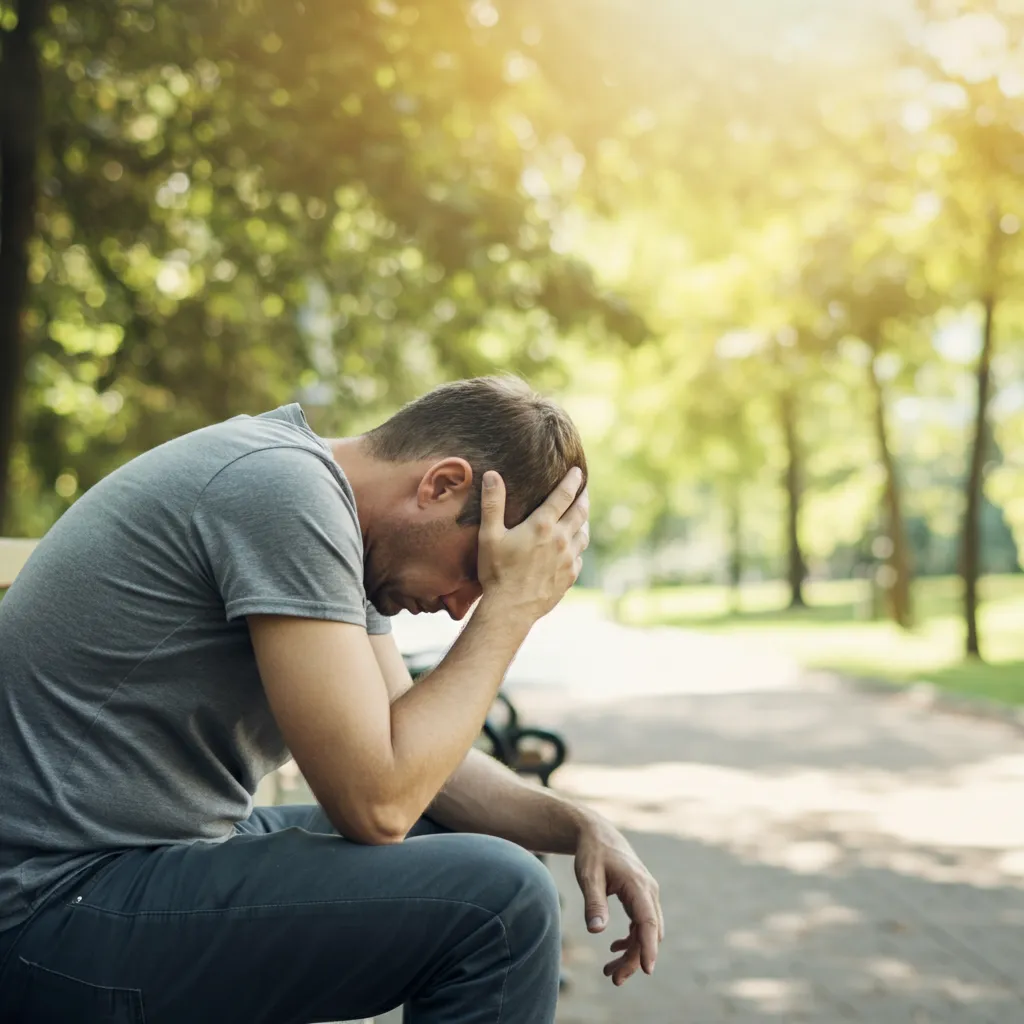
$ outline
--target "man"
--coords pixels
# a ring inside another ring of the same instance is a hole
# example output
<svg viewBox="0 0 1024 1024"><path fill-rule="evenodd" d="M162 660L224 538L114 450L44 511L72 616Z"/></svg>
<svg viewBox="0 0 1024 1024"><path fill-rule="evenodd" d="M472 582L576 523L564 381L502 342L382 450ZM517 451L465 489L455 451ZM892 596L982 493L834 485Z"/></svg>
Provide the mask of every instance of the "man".
<svg viewBox="0 0 1024 1024"><path fill-rule="evenodd" d="M619 985L639 968L651 972L663 927L655 883L623 837L598 815L526 783L472 747L509 664L530 629L576 580L588 538L584 454L576 430L561 410L514 381L487 378L449 384L422 397L365 436L327 441L311 432L298 405L201 429L134 459L84 495L45 536L0 607L0 1014L5 1021L260 1024L368 1017L404 1003L413 1022L532 1024L554 1020L560 946L557 893L531 851L573 854L591 931L605 928L609 893L619 897L632 923L605 972ZM439 667L413 688L385 618L399 611L445 611L460 620L476 602L475 613ZM261 777L293 755L318 800L318 807L252 808L251 797Z"/></svg>

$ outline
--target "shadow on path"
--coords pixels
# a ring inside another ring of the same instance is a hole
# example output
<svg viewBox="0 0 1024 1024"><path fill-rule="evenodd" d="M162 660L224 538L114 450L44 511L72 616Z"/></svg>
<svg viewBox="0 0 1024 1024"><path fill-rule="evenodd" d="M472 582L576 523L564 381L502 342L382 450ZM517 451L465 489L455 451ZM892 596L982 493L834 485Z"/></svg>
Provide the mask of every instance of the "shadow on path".
<svg viewBox="0 0 1024 1024"><path fill-rule="evenodd" d="M608 942L621 933L621 914L605 940L587 935L570 860L552 865L566 898L566 922L575 982L559 1010L562 1024L617 1022L850 1021L1015 1024L1024 1020L1024 986L1019 979L1024 943L1024 743L1005 725L921 711L908 704L831 686L766 693L663 697L580 708L570 695L524 688L518 699L536 717L564 729L572 745L572 761L557 776L559 788L582 798L624 827L661 884L668 934L654 978L636 977L618 991L600 975Z"/></svg>

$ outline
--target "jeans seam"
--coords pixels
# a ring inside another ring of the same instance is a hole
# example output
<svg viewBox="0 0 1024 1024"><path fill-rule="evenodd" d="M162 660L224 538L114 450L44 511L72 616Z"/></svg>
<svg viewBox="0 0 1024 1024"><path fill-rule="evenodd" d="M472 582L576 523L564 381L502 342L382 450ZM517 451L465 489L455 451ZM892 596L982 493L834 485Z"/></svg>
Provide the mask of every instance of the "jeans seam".
<svg viewBox="0 0 1024 1024"><path fill-rule="evenodd" d="M510 945L508 939L508 933L500 914L495 915L501 926L506 955L506 967L503 973L503 978L499 998L499 1004L496 1024L500 1024L503 1015L504 1005L504 1001L508 979L512 966L512 957Z"/></svg>
<svg viewBox="0 0 1024 1024"><path fill-rule="evenodd" d="M527 963L537 951L540 944L538 942L533 950L531 950L523 960L519 966L521 967Z"/></svg>
<svg viewBox="0 0 1024 1024"><path fill-rule="evenodd" d="M71 908L77 911L88 909L97 913L126 918L133 918L167 916L171 917L220 915L256 910L287 909L316 906L339 906L349 904L401 902L425 902L451 904L473 908L498 919L505 933L505 926L500 915L489 908L470 901L441 897L415 896L391 896L387 897L361 897L327 900L291 901L205 909L177 910L149 910L128 912L115 910L85 902L68 904Z"/></svg>
<svg viewBox="0 0 1024 1024"><path fill-rule="evenodd" d="M39 971L88 988L106 992L124 992L141 993L139 989L129 986L117 986L105 985L88 981L83 979L46 966L36 961L29 960L19 955L18 960L26 966Z"/></svg>
<svg viewBox="0 0 1024 1024"><path fill-rule="evenodd" d="M506 969L501 992L501 1003L499 1007L499 1014L497 1024L500 1024L503 1006L505 989L507 984L508 977L512 969L512 958L507 936L507 931L502 920L503 934L505 938L506 948L508 959L508 966ZM540 945L539 942L519 964L517 969L525 966L536 952ZM502 916L497 915L500 921Z"/></svg>
<svg viewBox="0 0 1024 1024"><path fill-rule="evenodd" d="M16 959L27 967L45 974L62 979L85 988L108 993L124 993L134 997L130 1008L133 1017L140 1024L145 1024L145 1011L142 990L136 987L128 986L112 986L95 983L55 970L35 961L31 961L19 955Z"/></svg>

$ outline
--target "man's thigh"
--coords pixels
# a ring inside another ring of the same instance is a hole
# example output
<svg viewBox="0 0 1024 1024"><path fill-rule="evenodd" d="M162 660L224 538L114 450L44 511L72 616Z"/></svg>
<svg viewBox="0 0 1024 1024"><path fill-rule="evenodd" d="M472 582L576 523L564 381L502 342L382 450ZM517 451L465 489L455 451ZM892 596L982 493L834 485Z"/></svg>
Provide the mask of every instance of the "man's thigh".
<svg viewBox="0 0 1024 1024"><path fill-rule="evenodd" d="M79 994L85 1005L105 1007L108 991L122 1014L141 1000L147 1024L179 1024L183 1021L257 1024L370 1017L407 1001L481 949L498 949L529 940L513 934L518 922L498 918L531 873L544 871L528 853L503 841L477 835L427 834L391 846L362 846L317 830L314 810L281 808L282 815L258 814L254 822L268 831L242 831L223 843L165 847L123 853L38 915L19 943L11 969L22 976L4 982L53 1002ZM94 1017L106 1021L137 1020L132 1015ZM69 987L60 979L73 979L81 988Z"/></svg>

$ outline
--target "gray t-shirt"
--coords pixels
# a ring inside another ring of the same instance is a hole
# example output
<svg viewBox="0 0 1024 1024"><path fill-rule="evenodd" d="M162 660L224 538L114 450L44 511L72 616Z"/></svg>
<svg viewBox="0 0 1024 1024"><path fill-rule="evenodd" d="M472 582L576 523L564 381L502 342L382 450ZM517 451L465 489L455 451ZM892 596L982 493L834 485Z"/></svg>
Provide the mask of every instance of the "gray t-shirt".
<svg viewBox="0 0 1024 1024"><path fill-rule="evenodd" d="M0 605L0 930L18 923L54 887L103 852L132 847L226 839L250 811L259 779L289 758L263 690L244 616L255 613L277 613L360 624L375 634L391 627L368 603L363 584L363 546L352 489L324 442L310 430L298 404L255 417L239 417L183 436L130 461L86 493L47 533Z"/></svg>

